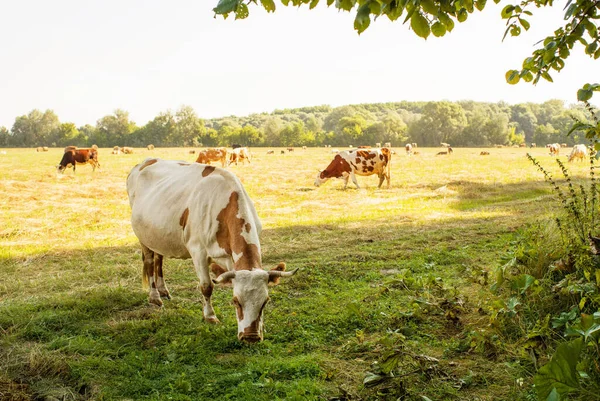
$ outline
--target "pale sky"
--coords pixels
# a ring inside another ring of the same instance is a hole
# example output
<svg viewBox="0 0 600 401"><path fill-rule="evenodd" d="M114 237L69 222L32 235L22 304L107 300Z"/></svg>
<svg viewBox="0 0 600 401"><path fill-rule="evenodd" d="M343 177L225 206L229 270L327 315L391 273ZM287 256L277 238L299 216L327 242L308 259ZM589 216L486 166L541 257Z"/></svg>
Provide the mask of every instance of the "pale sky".
<svg viewBox="0 0 600 401"><path fill-rule="evenodd" d="M469 100L512 103L541 102L554 98L575 104L577 91L585 82L599 82L600 63L592 60L581 51L573 52L562 72L553 74L554 83L507 85L504 76L508 69L519 69L524 58L530 56L536 43L557 28L562 21L563 0L548 10L533 10L530 31L518 38L501 39L506 25L499 15L506 2L496 5L489 1L485 11L472 15L443 38L430 37L427 41L417 37L408 25L379 18L360 37L353 29L354 15L325 7L325 1L316 9L284 7L277 0L278 10L269 15L259 7L251 7L250 17L245 20L214 18L212 10L218 0L131 0L125 1L21 0L3 2L0 9L0 126L11 128L16 117L36 109L53 109L62 122L95 125L97 120L119 108L128 111L132 120L141 126L163 111L189 105L203 118L241 115L278 109L328 104L334 107L347 104L401 101Z"/></svg>

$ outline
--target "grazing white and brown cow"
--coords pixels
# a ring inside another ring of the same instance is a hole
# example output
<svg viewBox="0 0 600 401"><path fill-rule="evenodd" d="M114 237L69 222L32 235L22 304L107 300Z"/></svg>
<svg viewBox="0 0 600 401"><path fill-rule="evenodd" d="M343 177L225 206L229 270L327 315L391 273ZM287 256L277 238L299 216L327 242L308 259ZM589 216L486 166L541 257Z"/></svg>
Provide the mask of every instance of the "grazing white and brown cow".
<svg viewBox="0 0 600 401"><path fill-rule="evenodd" d="M192 259L203 296L203 316L209 322L218 323L211 301L214 285L209 272L214 272L216 284L233 284L233 297L238 325L238 339L251 343L263 340L263 310L269 299L268 284L277 284L280 278L292 276L296 271L286 272L283 262L270 271L263 270L259 237L262 227L253 203L237 177L225 169L195 163L149 158L133 168L127 179L127 190L132 213L132 227L142 247L143 272L143 284L150 287L149 302L159 306L163 304L161 297L170 298L170 294L165 284L162 269L163 258Z"/></svg>
<svg viewBox="0 0 600 401"><path fill-rule="evenodd" d="M587 158L588 154L588 150L585 144L579 144L574 146L569 156L568 161L568 162L572 162L573 160L578 159L581 161L583 161Z"/></svg>
<svg viewBox="0 0 600 401"><path fill-rule="evenodd" d="M413 147L412 144L406 144L405 147L406 152L409 157L412 153L412 151Z"/></svg>
<svg viewBox="0 0 600 401"><path fill-rule="evenodd" d="M111 150L111 154L118 155L121 153L121 148L118 146L114 146L112 152Z"/></svg>
<svg viewBox="0 0 600 401"><path fill-rule="evenodd" d="M208 164L212 161L217 162L221 162L221 166L225 167L227 159L227 150L224 146L219 148L211 148L199 151L198 156L196 160L197 163Z"/></svg>
<svg viewBox="0 0 600 401"><path fill-rule="evenodd" d="M125 154L132 154L134 153L134 149L131 147L122 147L121 150L122 153Z"/></svg>
<svg viewBox="0 0 600 401"><path fill-rule="evenodd" d="M551 156L558 156L560 151L560 145L557 143L553 143L555 144L548 144L547 147Z"/></svg>
<svg viewBox="0 0 600 401"><path fill-rule="evenodd" d="M347 187L349 178L351 178L356 187L360 188L356 179L356 175L366 176L374 174L378 175L380 181L378 186L380 189L384 179L387 179L387 187L390 188L391 153L390 148L384 148L365 150L350 150L339 152L325 170L319 172L314 183L317 187L331 178L342 178L344 181L344 188Z"/></svg>
<svg viewBox="0 0 600 401"><path fill-rule="evenodd" d="M238 162L241 162L243 166L245 160L247 160L249 164L250 162L250 153L247 147L239 147L234 149L233 149L229 155L229 165L233 163L235 163L235 165L238 165Z"/></svg>
<svg viewBox="0 0 600 401"><path fill-rule="evenodd" d="M97 149L89 148L77 148L73 146L66 147L62 158L57 168L57 173L64 173L64 171L67 167L72 166L73 168L73 172L75 173L77 163L78 164L90 164L95 172L96 167L100 168L100 165L98 161L98 153Z"/></svg>

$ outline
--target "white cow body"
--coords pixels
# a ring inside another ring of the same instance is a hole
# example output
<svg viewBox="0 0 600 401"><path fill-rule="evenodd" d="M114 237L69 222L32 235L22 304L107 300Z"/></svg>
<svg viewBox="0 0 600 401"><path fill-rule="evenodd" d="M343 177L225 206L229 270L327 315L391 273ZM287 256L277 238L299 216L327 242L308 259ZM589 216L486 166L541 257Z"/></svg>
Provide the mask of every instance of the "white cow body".
<svg viewBox="0 0 600 401"><path fill-rule="evenodd" d="M252 201L236 176L224 169L201 164L157 159L147 159L132 169L127 179L127 189L132 212L132 227L142 246L144 265L144 281L150 284L149 302L161 306L161 296L171 298L162 278L162 257L192 259L204 297L204 318L211 322L218 322L210 301L213 289L208 266L218 276L217 283L233 282L234 302L238 306L238 339L252 342L263 340L262 311L268 299L267 283L277 281L277 277L288 276L295 272L284 272L285 264L281 264L273 271L264 271L262 267L259 237L262 227Z"/></svg>
<svg viewBox="0 0 600 401"><path fill-rule="evenodd" d="M574 146L569 156L568 161L570 162L576 159L578 159L583 162L588 155L588 150L586 146L587 145L579 144Z"/></svg>

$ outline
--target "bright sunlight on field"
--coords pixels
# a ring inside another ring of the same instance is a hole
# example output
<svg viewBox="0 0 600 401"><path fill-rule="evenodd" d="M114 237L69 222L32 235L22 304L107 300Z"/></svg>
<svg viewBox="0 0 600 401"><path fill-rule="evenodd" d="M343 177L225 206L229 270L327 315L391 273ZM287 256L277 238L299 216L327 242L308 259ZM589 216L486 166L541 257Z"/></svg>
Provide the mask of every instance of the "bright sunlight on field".
<svg viewBox="0 0 600 401"><path fill-rule="evenodd" d="M202 320L201 296L191 261L165 260L165 277L173 298L161 309L147 305L147 294L141 287L141 252L131 228L125 181L131 167L149 157L195 161L188 148L136 149L132 155L111 155L109 149L100 149L100 172L83 165L57 176L56 168L64 150L55 148L38 154L34 149L8 149L0 158L0 400L124 400L225 400L317 399L322 400L525 400L527 396L515 381L524 367L513 362L508 354L470 347L465 341L487 325L486 306L495 299L489 289L488 274L499 262L516 230L531 222L543 220L557 206L550 188L524 154L531 152L550 172L559 172L545 149L504 148L488 149L490 156L480 156L481 149L456 149L451 156L435 156L440 149L418 148L419 155L408 157L402 148L392 157L391 189L377 189L378 177L358 177L361 190L333 179L316 189L313 183L318 171L325 168L334 155L323 147L269 155L266 148L255 148L251 164L229 167L239 176L255 204L262 223L263 263L267 269L284 260L290 269L300 268L298 274L270 291L272 301L265 310L265 341L254 346L238 343L231 288L216 288L212 301L221 325L209 325ZM378 384L376 372L385 368L386 353L399 348L406 357L406 375ZM584 176L589 166L586 162L568 164L575 176Z"/></svg>

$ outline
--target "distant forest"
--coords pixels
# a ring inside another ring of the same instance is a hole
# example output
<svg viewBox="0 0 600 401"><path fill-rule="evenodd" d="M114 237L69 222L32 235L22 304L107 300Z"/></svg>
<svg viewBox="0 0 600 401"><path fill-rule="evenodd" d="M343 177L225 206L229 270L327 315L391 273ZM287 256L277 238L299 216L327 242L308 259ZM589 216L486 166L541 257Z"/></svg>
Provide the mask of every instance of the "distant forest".
<svg viewBox="0 0 600 401"><path fill-rule="evenodd" d="M498 145L545 144L558 142L570 144L586 143L582 133L567 134L574 122L573 117L587 121L587 110L577 105L566 107L561 100L550 100L541 104L529 103L510 105L506 103L485 103L472 101L400 102L350 105L333 108L327 105L277 110L270 113L252 114L244 117L232 116L209 119L201 119L192 107L184 106L175 112L165 111L141 127L129 119L129 112L120 109L97 120L96 125L89 124L79 127L72 123L62 122L52 110L40 111L36 109L27 114L16 118L12 128L0 127L0 147L68 146L73 145L83 147L95 144L101 147L125 146L142 147L148 144L166 147L194 147L229 146L234 143L253 147L266 146L356 146L390 142L394 146L401 146L408 142L414 142L421 146L439 146L442 142L461 147L482 147Z"/></svg>

